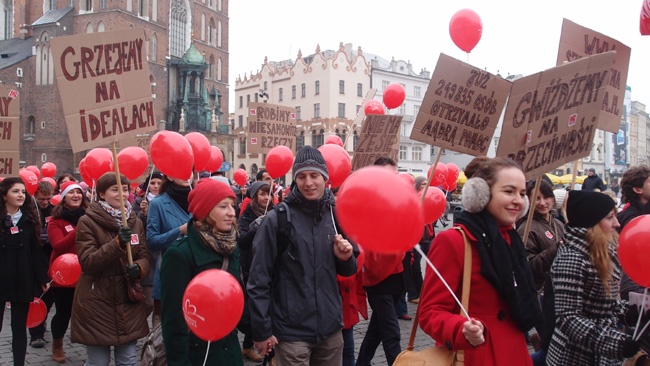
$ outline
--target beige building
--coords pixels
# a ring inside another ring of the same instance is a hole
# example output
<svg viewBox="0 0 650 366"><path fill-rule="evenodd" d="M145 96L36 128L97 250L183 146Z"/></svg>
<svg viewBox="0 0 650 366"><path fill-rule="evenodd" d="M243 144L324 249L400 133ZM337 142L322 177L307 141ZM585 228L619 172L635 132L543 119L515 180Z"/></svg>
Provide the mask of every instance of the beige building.
<svg viewBox="0 0 650 366"><path fill-rule="evenodd" d="M650 135L648 134L650 121L645 104L634 100L631 105L630 118L629 116L630 126L630 140L629 138L630 147L629 162L630 166L648 165L648 156L650 155L648 139L650 139Z"/></svg>
<svg viewBox="0 0 650 366"><path fill-rule="evenodd" d="M256 154L248 153L246 147L247 107L250 102L265 102L296 108L297 120L296 145L297 149L305 145L319 146L323 145L328 136L336 134L344 141L346 150L351 154L357 143L361 127L353 122L370 87L370 64L359 47L354 51L351 45L341 43L338 49L322 51L318 45L314 54L303 56L300 50L296 59L275 62L265 59L261 69L255 74L238 77L235 81L235 108L232 120L233 133L236 137L233 169L244 168L252 179L264 167L266 154ZM287 184L292 181L289 173L283 181Z"/></svg>

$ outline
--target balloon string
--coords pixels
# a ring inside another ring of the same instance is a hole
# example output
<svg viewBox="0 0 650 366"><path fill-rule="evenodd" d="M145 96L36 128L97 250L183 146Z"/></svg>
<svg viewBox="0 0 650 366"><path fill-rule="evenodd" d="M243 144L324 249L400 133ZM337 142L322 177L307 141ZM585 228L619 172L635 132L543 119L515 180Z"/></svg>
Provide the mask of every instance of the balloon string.
<svg viewBox="0 0 650 366"><path fill-rule="evenodd" d="M646 324L642 331L638 332L641 321L642 316L645 310L645 306L647 297L648 288L645 288L644 290L642 303L641 308L640 310L639 308L639 313L636 325L635 330L632 337L635 341L637 339L637 335L643 334L643 330L644 332L648 325L649 324Z"/></svg>
<svg viewBox="0 0 650 366"><path fill-rule="evenodd" d="M462 311L467 318L467 319L471 321L471 319L468 314L467 311L457 297L454 292L437 269L429 259L427 255L423 252L419 244L415 244L415 248L421 255L426 261L429 266L435 273L442 282L452 296L456 302L460 307Z"/></svg>
<svg viewBox="0 0 650 366"><path fill-rule="evenodd" d="M272 180L272 183L270 187L269 194L269 198L267 201L264 213L265 216L268 210L269 203L273 198L273 189L275 182L275 180ZM255 198L253 197L252 197L251 200Z"/></svg>
<svg viewBox="0 0 650 366"><path fill-rule="evenodd" d="M91 202L92 204L95 200L96 192L95 193L96 186L96 182L94 178L92 179L91 196Z"/></svg>
<svg viewBox="0 0 650 366"><path fill-rule="evenodd" d="M212 342L208 341L206 352L205 358L204 359L203 366L205 366L206 365L209 353L210 345L210 343Z"/></svg>
<svg viewBox="0 0 650 366"><path fill-rule="evenodd" d="M43 292L39 297L39 299L43 299L42 298L45 294L45 292ZM53 282L53 280L50 280L48 284L51 285Z"/></svg>
<svg viewBox="0 0 650 366"><path fill-rule="evenodd" d="M339 233L337 229L337 226L334 217L333 212L332 205L330 205L330 211L331 217L335 232L336 235L340 234ZM331 190L331 184L329 184L328 188Z"/></svg>

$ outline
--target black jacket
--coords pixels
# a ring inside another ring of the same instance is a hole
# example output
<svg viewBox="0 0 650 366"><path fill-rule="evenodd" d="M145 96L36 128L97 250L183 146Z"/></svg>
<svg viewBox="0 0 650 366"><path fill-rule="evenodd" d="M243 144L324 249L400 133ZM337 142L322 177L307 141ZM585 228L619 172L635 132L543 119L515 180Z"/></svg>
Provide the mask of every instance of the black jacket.
<svg viewBox="0 0 650 366"><path fill-rule="evenodd" d="M51 281L47 275L48 259L43 254L37 232L32 223L24 213L17 225L18 233L11 234L11 227L4 219L1 224L0 239L0 303L9 302L31 302L39 291L39 287Z"/></svg>
<svg viewBox="0 0 650 366"><path fill-rule="evenodd" d="M600 191L604 191L605 187L601 178L596 174L592 175L594 176L589 176L583 181L582 186L582 190L588 191L592 191L595 189L599 189Z"/></svg>
<svg viewBox="0 0 650 366"><path fill-rule="evenodd" d="M325 196L317 201L306 200L295 187L284 201L288 206L289 211L288 218L291 229L291 242L282 253L278 253L278 215L275 209L268 212L253 240L253 258L247 288L250 299L251 325L254 341L263 341L274 335L281 341L300 341L314 343L322 342L334 333L342 330L342 305L336 275L350 276L356 273L357 262L354 256L344 263L334 256L333 246L335 231L331 210L334 210L334 197L329 189L325 189Z"/></svg>
<svg viewBox="0 0 650 366"><path fill-rule="evenodd" d="M248 278L252 259L252 250L253 240L257 231L250 231L249 227L252 222L257 219L258 216L254 213L250 203L246 207L246 208L237 221L239 234L238 243L240 251L240 261L242 269L242 273L246 283Z"/></svg>

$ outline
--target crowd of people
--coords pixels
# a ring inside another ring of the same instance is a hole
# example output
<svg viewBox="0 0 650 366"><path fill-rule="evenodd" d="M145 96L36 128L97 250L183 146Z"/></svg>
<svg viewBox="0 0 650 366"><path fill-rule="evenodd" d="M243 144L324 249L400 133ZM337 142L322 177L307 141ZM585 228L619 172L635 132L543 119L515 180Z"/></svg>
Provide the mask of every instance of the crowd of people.
<svg viewBox="0 0 650 366"><path fill-rule="evenodd" d="M399 320L411 320L405 302L418 303L418 324L437 346L464 353L465 365L621 365L627 358L630 365L643 365L650 343L647 329L637 340L632 337L641 308L629 303L630 292L643 293L645 289L626 276L617 257L618 232L635 217L650 213L650 166L628 168L620 181L621 205L592 171L579 190L554 189L548 182L527 182L521 167L509 159L477 157L464 168L467 180L462 189L463 211L455 215L453 227L436 233L432 222L423 227L420 247L458 299L462 293L466 239L471 248L468 306L464 313L443 282L429 267L422 269L420 251L386 254L363 250L340 229L335 212L337 190L328 188L329 171L320 150L306 145L297 152L292 171L293 184L284 190L262 169L251 183L238 187L222 176L207 176L191 181L152 172L134 194L126 177L108 171L98 179L92 190L69 173L59 176L55 187L42 180L32 198L21 178L8 177L0 181L0 215L4 218L0 238L0 303L8 303L0 312L0 330L5 309L11 310L13 365L24 365L27 347L44 348L47 321L29 329L30 343L26 325L30 301L40 296L49 310L55 308L50 324L53 361L66 363L64 335L70 330L70 342L86 345L86 366L138 365L137 342L159 327L166 352L165 365L243 365L245 360L279 365L371 365L380 344L390 365L402 350ZM221 339L210 343L193 334L185 322L183 297L186 286L200 273L212 269L227 271L239 281L245 297L243 314L236 328ZM76 284L54 284L47 270L58 257L72 253L78 256L82 274ZM353 330L362 317L370 321L356 353ZM398 173L396 161L381 157L374 164ZM420 193L428 185L425 177L415 178L413 190ZM54 206L50 201L57 192L62 199Z"/></svg>

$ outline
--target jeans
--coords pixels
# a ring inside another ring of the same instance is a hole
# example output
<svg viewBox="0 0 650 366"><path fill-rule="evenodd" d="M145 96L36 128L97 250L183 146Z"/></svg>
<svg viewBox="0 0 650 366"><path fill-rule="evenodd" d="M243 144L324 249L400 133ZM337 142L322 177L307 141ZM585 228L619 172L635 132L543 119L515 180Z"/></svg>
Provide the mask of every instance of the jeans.
<svg viewBox="0 0 650 366"><path fill-rule="evenodd" d="M354 337L353 326L349 329L343 329L342 334L344 343L343 354L343 362L342 366L355 366L355 356Z"/></svg>
<svg viewBox="0 0 650 366"><path fill-rule="evenodd" d="M137 366L136 355L137 354L136 347L136 340L129 343L119 346L86 346L87 354L87 361L85 366L108 366L111 358L110 355L111 347L115 348L114 349L115 366Z"/></svg>
<svg viewBox="0 0 650 366"><path fill-rule="evenodd" d="M545 350L541 349L540 350L531 355L531 357L533 361L533 365L536 366L545 366L546 364L546 356L547 354Z"/></svg>
<svg viewBox="0 0 650 366"><path fill-rule="evenodd" d="M399 317L408 314L408 310L405 298L405 294L401 294L395 303L395 311L397 316Z"/></svg>

